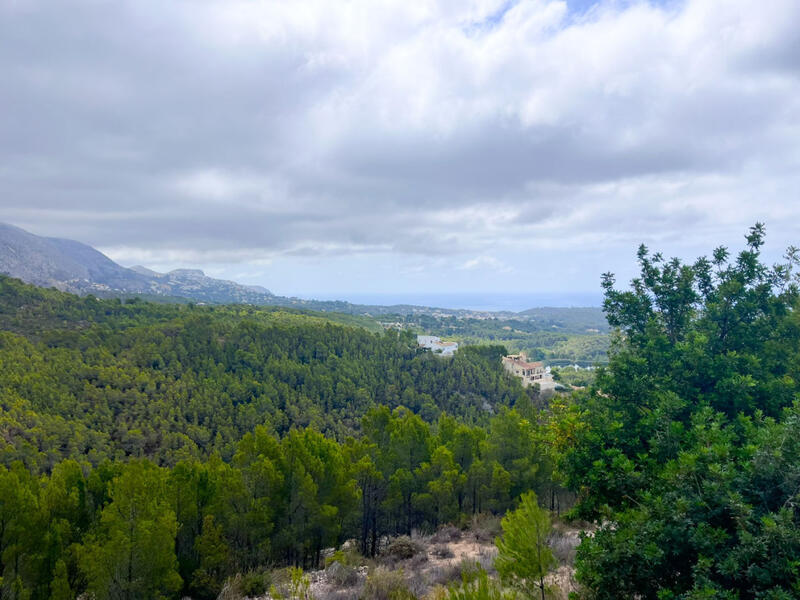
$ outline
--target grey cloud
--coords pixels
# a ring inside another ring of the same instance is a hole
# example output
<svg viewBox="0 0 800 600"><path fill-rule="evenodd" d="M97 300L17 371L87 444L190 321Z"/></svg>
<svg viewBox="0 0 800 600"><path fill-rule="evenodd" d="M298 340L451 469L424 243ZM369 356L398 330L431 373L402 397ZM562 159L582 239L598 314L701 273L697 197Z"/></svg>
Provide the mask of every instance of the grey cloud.
<svg viewBox="0 0 800 600"><path fill-rule="evenodd" d="M694 0L662 10L642 4L613 5L543 28L518 26L513 14L479 35L463 36L463 23L489 21L496 7L483 13L474 7L451 19L443 7L426 21L405 13L403 2L385 9L392 17L354 24L346 20L311 25L290 11L328 14L324 4L185 2L0 2L0 218L45 234L72 237L107 248L168 252L225 264L269 259L359 255L457 256L455 265L510 248L580 242L584 251L600 243L597 228L609 228L605 238L666 237L702 227L724 204L721 194L740 196L763 180L780 182L773 189L791 189L797 163L800 120L797 21L800 10L792 1L714 3ZM214 199L174 182L204 172L218 173L222 183ZM761 200L765 218L785 212L775 194ZM651 40L619 35L637 27L656 31ZM705 183L716 175L726 182L714 191ZM683 193L690 205L671 206ZM514 10L536 10L522 1Z"/></svg>

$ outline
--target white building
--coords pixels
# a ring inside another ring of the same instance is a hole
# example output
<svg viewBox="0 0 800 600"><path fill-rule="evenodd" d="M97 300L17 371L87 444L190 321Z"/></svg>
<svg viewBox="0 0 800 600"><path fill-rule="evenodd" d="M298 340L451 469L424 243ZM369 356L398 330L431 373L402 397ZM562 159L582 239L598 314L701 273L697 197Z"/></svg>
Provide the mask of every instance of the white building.
<svg viewBox="0 0 800 600"><path fill-rule="evenodd" d="M534 362L529 362L524 352L519 354L506 356L502 358L502 362L505 369L512 374L521 378L526 386L538 384L541 391L555 388L555 382L547 371L543 363L538 361Z"/></svg>
<svg viewBox="0 0 800 600"><path fill-rule="evenodd" d="M429 349L434 353L443 356L452 356L458 348L458 344L455 342L442 342L440 338L436 336L418 335L417 340L419 346L425 348Z"/></svg>

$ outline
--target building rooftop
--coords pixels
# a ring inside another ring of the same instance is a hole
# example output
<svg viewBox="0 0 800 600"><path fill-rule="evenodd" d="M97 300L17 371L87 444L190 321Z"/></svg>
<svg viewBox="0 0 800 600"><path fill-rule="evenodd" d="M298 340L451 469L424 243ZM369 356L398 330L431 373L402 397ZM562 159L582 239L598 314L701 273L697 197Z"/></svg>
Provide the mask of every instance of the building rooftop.
<svg viewBox="0 0 800 600"><path fill-rule="evenodd" d="M506 361L512 362L524 368L539 368L544 366L544 363L540 361L530 362L527 361L527 357L524 355L510 355L503 357L503 360Z"/></svg>

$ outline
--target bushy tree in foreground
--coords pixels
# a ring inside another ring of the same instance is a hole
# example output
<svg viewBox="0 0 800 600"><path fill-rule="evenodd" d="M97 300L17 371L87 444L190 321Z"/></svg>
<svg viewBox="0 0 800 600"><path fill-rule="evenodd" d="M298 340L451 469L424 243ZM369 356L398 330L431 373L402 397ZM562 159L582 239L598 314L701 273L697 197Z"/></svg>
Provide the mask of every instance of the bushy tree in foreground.
<svg viewBox="0 0 800 600"><path fill-rule="evenodd" d="M638 253L641 275L633 280L630 291L616 291L612 275L604 278L606 314L619 333L607 369L599 374L596 389L577 398L577 408L582 424L562 466L571 484L581 492L576 513L603 523L594 536L584 539L577 553L578 577L593 599L635 598L652 599L684 598L779 599L800 596L800 405L792 405L800 391L800 319L797 283L798 250L790 249L785 264L769 267L759 258L765 231L757 224L747 236L747 248L733 259L725 248L716 249L711 260L700 258L692 265L650 254L643 246Z"/></svg>

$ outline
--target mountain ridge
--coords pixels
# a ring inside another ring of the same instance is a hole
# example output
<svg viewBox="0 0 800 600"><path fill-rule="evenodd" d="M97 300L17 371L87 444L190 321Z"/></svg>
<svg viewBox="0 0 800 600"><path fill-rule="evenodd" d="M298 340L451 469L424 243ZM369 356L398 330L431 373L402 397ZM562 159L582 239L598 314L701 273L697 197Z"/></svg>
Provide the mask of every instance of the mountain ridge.
<svg viewBox="0 0 800 600"><path fill-rule="evenodd" d="M102 297L132 295L138 295L150 299L189 301L222 304L234 303L283 307L375 317L386 315L427 315L437 317L517 318L528 319L535 313L537 318L546 319L542 311L565 310L541 308L518 312L505 310L501 311L458 309L410 304L372 305L353 303L341 300L311 300L294 297L278 296L262 286L244 284L208 277L201 269L179 268L163 274L141 265L123 267L93 247L75 240L38 236L13 225L0 223L0 272L28 283L82 295L91 294Z"/></svg>
<svg viewBox="0 0 800 600"><path fill-rule="evenodd" d="M177 269L164 274L139 266L132 268L123 267L93 247L75 240L38 236L13 225L0 222L0 272L38 286L51 287L78 294L143 294L156 296L175 297L218 303L241 303L266 304L273 294L264 287L243 285L235 282L208 277L200 269Z"/></svg>

